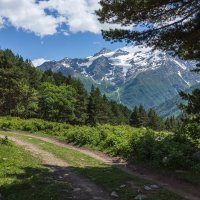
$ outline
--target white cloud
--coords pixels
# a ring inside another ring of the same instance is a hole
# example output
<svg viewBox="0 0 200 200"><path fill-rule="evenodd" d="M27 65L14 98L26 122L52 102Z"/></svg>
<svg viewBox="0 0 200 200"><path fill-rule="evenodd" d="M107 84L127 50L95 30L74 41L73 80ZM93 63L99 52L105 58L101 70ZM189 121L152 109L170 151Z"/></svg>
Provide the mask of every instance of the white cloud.
<svg viewBox="0 0 200 200"><path fill-rule="evenodd" d="M39 36L53 35L59 32L61 32L65 35L72 33L83 32L87 32L87 31L98 34L100 33L102 28L110 28L110 25L104 25L100 24L94 12L96 10L100 7L97 0L49 0L41 1L29 0L0 0L0 26L7 22L16 28L20 28L34 33ZM63 25L67 27L64 31L62 26ZM119 27L118 25L113 27Z"/></svg>
<svg viewBox="0 0 200 200"><path fill-rule="evenodd" d="M32 60L32 64L36 67L40 66L42 64L47 61L50 61L43 58L39 58L39 59Z"/></svg>
<svg viewBox="0 0 200 200"><path fill-rule="evenodd" d="M4 26L4 20L0 15L0 28L3 28Z"/></svg>

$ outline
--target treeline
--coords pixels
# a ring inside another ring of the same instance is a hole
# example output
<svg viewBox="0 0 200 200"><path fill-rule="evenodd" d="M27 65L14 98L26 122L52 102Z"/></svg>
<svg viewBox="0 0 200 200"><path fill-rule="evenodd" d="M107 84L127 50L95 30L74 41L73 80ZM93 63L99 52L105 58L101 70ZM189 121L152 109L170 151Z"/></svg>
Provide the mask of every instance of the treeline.
<svg viewBox="0 0 200 200"><path fill-rule="evenodd" d="M44 72L32 66L31 61L25 60L20 56L13 54L11 50L1 50L0 55L0 116L14 116L27 119L30 118L40 118L46 120L58 122L66 122L75 125L90 125L94 126L98 124L114 124L112 125L129 124L135 127L148 127L157 130L174 130L177 126L177 120L173 117L163 121L152 108L147 113L142 105L134 108L132 112L126 107L113 101L107 99L106 95L102 95L99 89L92 86L90 94L88 94L80 80L70 76L66 77L60 73L54 73L51 71L46 71Z"/></svg>
<svg viewBox="0 0 200 200"><path fill-rule="evenodd" d="M92 125L108 123L111 124L128 124L131 112L128 108L113 101L109 101L106 96L101 94L98 88L92 87L90 95L88 94L80 80L70 77L66 77L60 73L54 73L50 71L43 72L33 67L31 61L25 60L20 56L13 54L11 50L0 50L0 116L15 116L27 119L28 118L40 118L51 121L62 122L66 122L72 124L81 125L88 124Z"/></svg>
<svg viewBox="0 0 200 200"><path fill-rule="evenodd" d="M151 128L151 129L160 131L161 130L166 130L173 131L179 126L180 126L181 121L174 117L170 117L165 120L164 120L158 116L155 110L151 109L147 112L141 104L138 108L138 106L135 106L131 115L130 120L130 125L134 127L146 127Z"/></svg>

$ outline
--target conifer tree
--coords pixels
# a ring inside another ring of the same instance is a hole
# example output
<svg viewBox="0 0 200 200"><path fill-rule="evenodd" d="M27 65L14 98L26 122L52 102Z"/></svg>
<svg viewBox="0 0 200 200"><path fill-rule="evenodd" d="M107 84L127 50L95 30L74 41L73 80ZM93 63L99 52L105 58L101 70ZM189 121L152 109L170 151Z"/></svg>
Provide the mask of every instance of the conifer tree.
<svg viewBox="0 0 200 200"><path fill-rule="evenodd" d="M139 127L140 126L139 121L139 110L137 106L135 106L132 113L130 117L130 125L134 127Z"/></svg>
<svg viewBox="0 0 200 200"><path fill-rule="evenodd" d="M94 85L92 85L90 94L88 102L88 110L87 108L88 112L88 116L87 123L91 125L91 126L95 126L97 122L96 119L96 111L95 96L95 89Z"/></svg>
<svg viewBox="0 0 200 200"><path fill-rule="evenodd" d="M139 0L122 0L118 1L114 0L100 0L101 8L96 12L99 17L100 23L119 24L123 26L122 28L106 30L102 31L104 38L108 40L117 41L136 42L142 44L146 43L147 45L166 50L172 50L176 54L185 59L192 59L200 61L200 1L198 0L159 0L147 0L143 1Z"/></svg>
<svg viewBox="0 0 200 200"><path fill-rule="evenodd" d="M139 107L139 114L138 118L139 122L139 127L147 127L148 123L148 117L146 112L143 106L141 104Z"/></svg>
<svg viewBox="0 0 200 200"><path fill-rule="evenodd" d="M163 126L162 120L161 119L157 114L155 111L156 110L150 109L148 113L148 127L149 127L154 130L162 130Z"/></svg>
<svg viewBox="0 0 200 200"><path fill-rule="evenodd" d="M75 124L82 125L86 124L86 121L88 116L87 111L88 101L88 97L87 92L84 87L80 80L77 80L75 90L76 88L76 97L75 108L75 112L74 110L75 117L72 123Z"/></svg>

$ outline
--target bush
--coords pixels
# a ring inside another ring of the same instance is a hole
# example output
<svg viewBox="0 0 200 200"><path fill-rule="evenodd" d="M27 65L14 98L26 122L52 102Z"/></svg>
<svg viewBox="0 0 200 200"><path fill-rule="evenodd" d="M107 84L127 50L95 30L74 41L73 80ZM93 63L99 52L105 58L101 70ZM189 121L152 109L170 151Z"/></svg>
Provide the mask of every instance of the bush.
<svg viewBox="0 0 200 200"><path fill-rule="evenodd" d="M200 162L197 158L193 157L197 149L195 145L185 137L184 137L177 135L169 135L161 137L161 136L158 137L156 133L148 130L146 133L135 140L135 138L132 139L131 143L132 155L134 155L138 160L147 162L151 163L156 166L168 168L166 169L191 169L193 165L194 166L196 162Z"/></svg>
<svg viewBox="0 0 200 200"><path fill-rule="evenodd" d="M135 160L141 161L155 166L170 169L189 169L199 171L200 159L195 154L198 150L196 144L189 140L187 136L183 134L174 134L167 132L156 132L149 129L139 128L135 128L128 126L99 125L95 127L83 126L73 126L63 123L50 122L37 119L24 120L19 118L1 117L0 120L0 128L8 130L13 129L32 132L39 132L60 137L61 138L78 145L87 145L94 149L97 149L108 153L112 155L120 156L130 161Z"/></svg>
<svg viewBox="0 0 200 200"><path fill-rule="evenodd" d="M0 145L9 145L9 141L7 136L4 137L6 138L0 138Z"/></svg>

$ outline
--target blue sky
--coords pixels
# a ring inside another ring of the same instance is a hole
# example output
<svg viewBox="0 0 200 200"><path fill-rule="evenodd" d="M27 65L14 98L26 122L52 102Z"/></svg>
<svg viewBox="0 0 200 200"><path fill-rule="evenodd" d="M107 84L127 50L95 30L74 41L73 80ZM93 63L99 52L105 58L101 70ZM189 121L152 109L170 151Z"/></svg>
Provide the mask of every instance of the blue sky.
<svg viewBox="0 0 200 200"><path fill-rule="evenodd" d="M21 55L25 58L28 58L32 60L39 58L41 58L53 60L57 60L61 59L65 57L76 58L80 58L92 55L100 50L104 47L113 50L125 45L121 43L116 43L112 44L106 41L102 38L101 34L97 34L88 32L82 33L75 33L71 35L67 36L60 34L56 34L52 36L46 36L42 38L37 36L33 33L27 32L22 30L18 30L13 27L7 27L0 30L0 47L3 49L8 48L12 50L16 53Z"/></svg>
<svg viewBox="0 0 200 200"><path fill-rule="evenodd" d="M104 24L103 25L98 22L97 17L93 12L100 7L97 0L47 0L43 1L41 0L37 1L33 0L0 0L0 47L3 49L8 48L28 59L34 60L40 58L47 60L58 60L68 56L72 58L76 57L80 58L92 55L100 50L104 47L108 48L112 50L125 46L121 43L116 43L112 44L109 42L104 41L101 35L101 29L105 29L119 27L119 25L113 25L111 26Z"/></svg>

